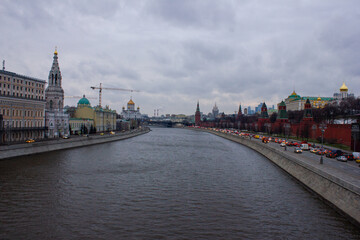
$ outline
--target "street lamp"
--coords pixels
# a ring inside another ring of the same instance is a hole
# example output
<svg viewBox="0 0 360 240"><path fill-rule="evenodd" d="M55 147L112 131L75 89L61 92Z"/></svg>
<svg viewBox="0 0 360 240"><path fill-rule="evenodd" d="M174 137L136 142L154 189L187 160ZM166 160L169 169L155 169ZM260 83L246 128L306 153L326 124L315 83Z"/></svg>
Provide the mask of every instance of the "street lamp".
<svg viewBox="0 0 360 240"><path fill-rule="evenodd" d="M320 164L323 164L323 138L325 130L327 129L326 124L324 124L322 123L319 128L321 131L322 135L321 150L321 154L320 154L321 156L320 160Z"/></svg>
<svg viewBox="0 0 360 240"><path fill-rule="evenodd" d="M288 133L290 128L290 124L288 123L286 123L284 127L285 127L285 147L284 150L287 151L287 144L286 143L287 143L286 139L289 137L286 137L290 134Z"/></svg>

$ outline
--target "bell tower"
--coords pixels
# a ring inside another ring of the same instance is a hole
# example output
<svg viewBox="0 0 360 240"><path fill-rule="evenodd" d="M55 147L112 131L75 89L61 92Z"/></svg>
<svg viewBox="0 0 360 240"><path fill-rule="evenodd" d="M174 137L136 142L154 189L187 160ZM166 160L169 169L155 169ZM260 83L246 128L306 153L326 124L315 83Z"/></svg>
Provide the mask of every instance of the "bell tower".
<svg viewBox="0 0 360 240"><path fill-rule="evenodd" d="M57 48L55 48L52 66L49 73L48 82L48 86L45 91L46 109L48 111L60 111L63 109L64 103L64 91L62 88L62 78L61 73L58 62L58 55Z"/></svg>

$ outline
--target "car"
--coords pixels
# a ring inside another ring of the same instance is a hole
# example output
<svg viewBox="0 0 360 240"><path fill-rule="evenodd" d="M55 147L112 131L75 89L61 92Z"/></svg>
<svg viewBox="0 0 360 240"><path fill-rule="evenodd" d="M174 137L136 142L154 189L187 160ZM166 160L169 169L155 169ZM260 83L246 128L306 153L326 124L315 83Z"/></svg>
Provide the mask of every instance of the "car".
<svg viewBox="0 0 360 240"><path fill-rule="evenodd" d="M358 152L353 152L352 154L356 160L360 159L360 153Z"/></svg>
<svg viewBox="0 0 360 240"><path fill-rule="evenodd" d="M307 151L308 149L309 151L309 145L306 143L302 143L300 148L303 150Z"/></svg>
<svg viewBox="0 0 360 240"><path fill-rule="evenodd" d="M68 139L70 137L67 135L62 136L63 139Z"/></svg>
<svg viewBox="0 0 360 240"><path fill-rule="evenodd" d="M100 133L101 136L105 135L103 134L105 133Z"/></svg>
<svg viewBox="0 0 360 240"><path fill-rule="evenodd" d="M344 154L341 156L345 156L346 157L348 161L354 161L355 160L355 156L354 158L353 154Z"/></svg>
<svg viewBox="0 0 360 240"><path fill-rule="evenodd" d="M286 145L286 142L284 141L282 142L281 142L280 146L283 147L287 146Z"/></svg>
<svg viewBox="0 0 360 240"><path fill-rule="evenodd" d="M341 155L341 156L336 157L336 160L344 162L347 162L347 158L345 156Z"/></svg>
<svg viewBox="0 0 360 240"><path fill-rule="evenodd" d="M110 135L115 135L115 132L114 131L110 131Z"/></svg>
<svg viewBox="0 0 360 240"><path fill-rule="evenodd" d="M325 151L325 153L326 157L331 158L331 156L333 153L334 151L335 153L335 150L331 150L329 151Z"/></svg>
<svg viewBox="0 0 360 240"><path fill-rule="evenodd" d="M321 149L317 148L310 148L310 152L313 153L315 153Z"/></svg>
<svg viewBox="0 0 360 240"><path fill-rule="evenodd" d="M36 141L33 139L30 139L26 140L26 143L34 143Z"/></svg>
<svg viewBox="0 0 360 240"><path fill-rule="evenodd" d="M298 147L296 147L295 149L294 147L294 152L297 153L302 153L302 149Z"/></svg>
<svg viewBox="0 0 360 240"><path fill-rule="evenodd" d="M330 152L327 154L327 157L334 158L338 157L344 154L341 150L334 150Z"/></svg>
<svg viewBox="0 0 360 240"><path fill-rule="evenodd" d="M326 150L320 149L315 153L318 155L326 155Z"/></svg>

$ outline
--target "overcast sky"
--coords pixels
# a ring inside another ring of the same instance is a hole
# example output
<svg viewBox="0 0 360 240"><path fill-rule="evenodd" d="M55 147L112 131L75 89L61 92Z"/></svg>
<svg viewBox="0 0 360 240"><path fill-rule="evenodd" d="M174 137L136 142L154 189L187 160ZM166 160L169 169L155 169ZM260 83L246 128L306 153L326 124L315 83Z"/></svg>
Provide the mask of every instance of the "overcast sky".
<svg viewBox="0 0 360 240"><path fill-rule="evenodd" d="M66 96L78 96L84 94L97 99L89 99L93 106L98 103L98 91L92 90L89 86L97 86L102 82L104 87L126 88L140 90L140 94L111 90L103 90L103 103L120 112L132 95L135 105L140 107L142 112L152 116L155 109L161 109L160 114L175 113L194 114L199 99L201 112L208 113L216 102L221 112L234 113L240 104L244 107L257 105L264 101L269 105L275 105L295 90L300 96L331 96L338 91L343 81L357 97L360 93L360 0L308 0L304 1L274 0L241 0L236 1L214 0L151 0L147 1L91 0L56 1L48 0L0 0L0 44L0 58L6 60L6 70L46 80L52 63L54 49L56 45L63 79L63 88ZM66 99L65 104L75 105L79 99Z"/></svg>

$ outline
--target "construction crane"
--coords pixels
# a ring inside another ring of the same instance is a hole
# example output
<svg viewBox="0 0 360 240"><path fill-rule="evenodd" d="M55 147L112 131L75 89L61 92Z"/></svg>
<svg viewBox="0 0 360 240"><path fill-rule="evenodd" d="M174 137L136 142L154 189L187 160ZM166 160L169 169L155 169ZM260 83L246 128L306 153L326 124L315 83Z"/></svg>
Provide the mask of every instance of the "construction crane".
<svg viewBox="0 0 360 240"><path fill-rule="evenodd" d="M117 88L108 88L102 87L102 83L101 82L99 87L97 87L91 86L91 89L96 90L94 89L99 89L99 106L101 107L102 91L103 89L108 90L117 90L122 91L137 92L141 92L138 90L127 89Z"/></svg>
<svg viewBox="0 0 360 240"><path fill-rule="evenodd" d="M82 98L86 96L84 95L82 96L63 96L66 98ZM85 98L92 99L98 99L95 97L87 97Z"/></svg>

